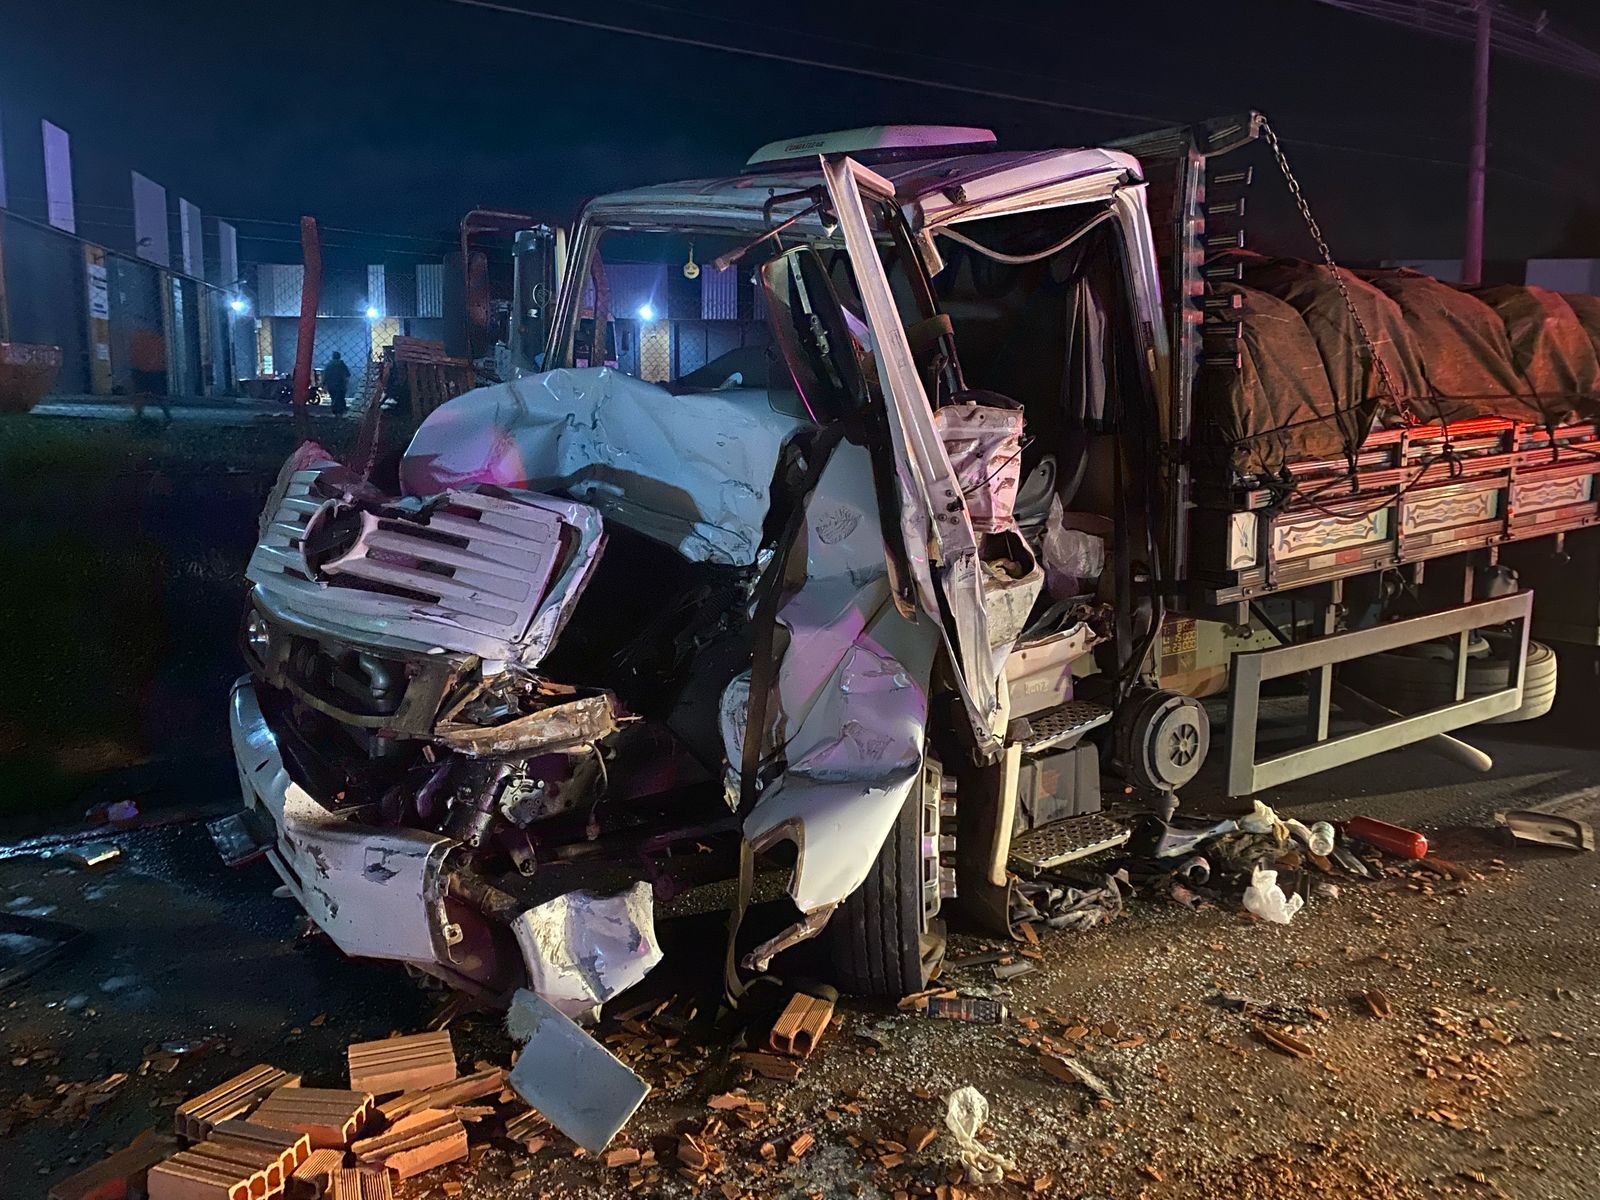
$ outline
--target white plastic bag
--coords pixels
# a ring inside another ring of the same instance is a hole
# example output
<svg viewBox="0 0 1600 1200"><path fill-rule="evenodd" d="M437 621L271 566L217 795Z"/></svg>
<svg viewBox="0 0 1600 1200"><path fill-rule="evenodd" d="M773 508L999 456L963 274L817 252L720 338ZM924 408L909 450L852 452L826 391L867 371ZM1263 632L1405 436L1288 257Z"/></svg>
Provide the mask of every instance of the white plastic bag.
<svg viewBox="0 0 1600 1200"><path fill-rule="evenodd" d="M1105 539L1087 530L1068 527L1060 499L1052 498L1042 542L1041 551L1049 594L1055 599L1067 599L1094 590L1105 565Z"/></svg>
<svg viewBox="0 0 1600 1200"><path fill-rule="evenodd" d="M1243 904L1248 911L1266 921L1287 925L1303 906L1303 898L1297 894L1288 898L1277 882L1277 872L1256 867L1253 871L1251 883L1244 893Z"/></svg>
<svg viewBox="0 0 1600 1200"><path fill-rule="evenodd" d="M966 1085L948 1095L945 1124L961 1148L961 1159L974 1183L989 1184L1000 1182L1006 1169L1015 1169L1015 1164L993 1153L978 1140L978 1134L988 1117L989 1107L986 1098L974 1087Z"/></svg>

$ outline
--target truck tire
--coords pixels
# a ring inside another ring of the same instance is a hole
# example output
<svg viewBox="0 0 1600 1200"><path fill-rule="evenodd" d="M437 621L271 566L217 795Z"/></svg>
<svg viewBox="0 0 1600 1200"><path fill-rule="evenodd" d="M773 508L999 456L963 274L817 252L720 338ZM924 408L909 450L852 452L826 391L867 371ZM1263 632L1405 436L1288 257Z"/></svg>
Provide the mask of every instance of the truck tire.
<svg viewBox="0 0 1600 1200"><path fill-rule="evenodd" d="M833 969L840 990L858 995L896 998L923 990L945 954L944 921L928 913L926 885L929 853L933 856L932 868L937 880L938 832L926 838L922 788L909 795L878 857L863 884L841 904L827 924Z"/></svg>
<svg viewBox="0 0 1600 1200"><path fill-rule="evenodd" d="M1396 653L1385 653L1354 660L1340 669L1341 678L1352 687L1402 713L1415 712L1448 703L1453 699L1454 664L1448 660ZM1510 712L1484 720L1481 724L1500 724L1533 720L1548 713L1554 703L1558 683L1556 654L1544 643L1529 641L1525 667L1522 705ZM1494 654L1469 660L1466 684L1466 698L1484 695L1504 688L1509 680L1511 665L1508 658Z"/></svg>

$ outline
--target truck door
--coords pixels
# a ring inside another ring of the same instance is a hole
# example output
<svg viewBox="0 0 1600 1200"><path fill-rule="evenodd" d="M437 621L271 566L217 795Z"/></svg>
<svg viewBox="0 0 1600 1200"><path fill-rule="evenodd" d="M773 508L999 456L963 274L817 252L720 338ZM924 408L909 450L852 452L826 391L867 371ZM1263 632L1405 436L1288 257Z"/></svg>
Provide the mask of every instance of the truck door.
<svg viewBox="0 0 1600 1200"><path fill-rule="evenodd" d="M995 722L1000 710L997 681L1007 647L991 651L983 601L977 538L957 476L933 421L933 415L880 250L902 217L890 182L846 156L822 158L827 187L852 266L887 407L901 500L900 525L920 607L941 629L979 745L996 746ZM900 256L904 270L922 272L922 264L912 255Z"/></svg>

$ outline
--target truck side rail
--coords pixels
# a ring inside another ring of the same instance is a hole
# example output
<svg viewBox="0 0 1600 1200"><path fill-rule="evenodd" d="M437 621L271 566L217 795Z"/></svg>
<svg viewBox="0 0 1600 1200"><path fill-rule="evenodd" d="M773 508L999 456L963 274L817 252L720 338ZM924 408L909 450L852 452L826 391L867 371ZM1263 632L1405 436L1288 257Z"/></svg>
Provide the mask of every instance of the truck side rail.
<svg viewBox="0 0 1600 1200"><path fill-rule="evenodd" d="M1525 591L1367 628L1268 649L1233 654L1228 709L1228 794L1239 797L1510 712L1521 705L1533 592ZM1454 699L1448 703L1353 732L1332 736L1328 733L1332 670L1336 664L1449 636L1455 636ZM1261 687L1267 681L1313 671L1318 685L1311 689L1313 742L1258 759ZM1467 697L1467 644L1473 629L1513 622L1518 626L1518 650L1512 658L1507 687L1478 696Z"/></svg>
<svg viewBox="0 0 1600 1200"><path fill-rule="evenodd" d="M1549 429L1500 417L1451 423L1447 434L1438 425L1373 433L1353 465L1344 460L1294 463L1288 468L1292 486L1217 489L1200 495L1192 517L1197 528L1211 530L1191 564L1198 600L1213 605L1231 604L1363 573L1600 524L1600 424L1589 420Z"/></svg>

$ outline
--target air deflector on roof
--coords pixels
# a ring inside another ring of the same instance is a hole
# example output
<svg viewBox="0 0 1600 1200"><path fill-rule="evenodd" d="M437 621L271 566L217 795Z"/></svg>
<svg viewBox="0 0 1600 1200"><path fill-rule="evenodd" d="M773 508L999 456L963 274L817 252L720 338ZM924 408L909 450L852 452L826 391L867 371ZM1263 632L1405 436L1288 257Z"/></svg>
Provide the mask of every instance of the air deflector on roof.
<svg viewBox="0 0 1600 1200"><path fill-rule="evenodd" d="M760 148L747 160L746 167L767 166L788 162L813 161L819 154L848 154L864 162L927 157L933 150L949 154L993 149L998 139L991 130L972 127L905 125L886 125L795 137L770 143Z"/></svg>

